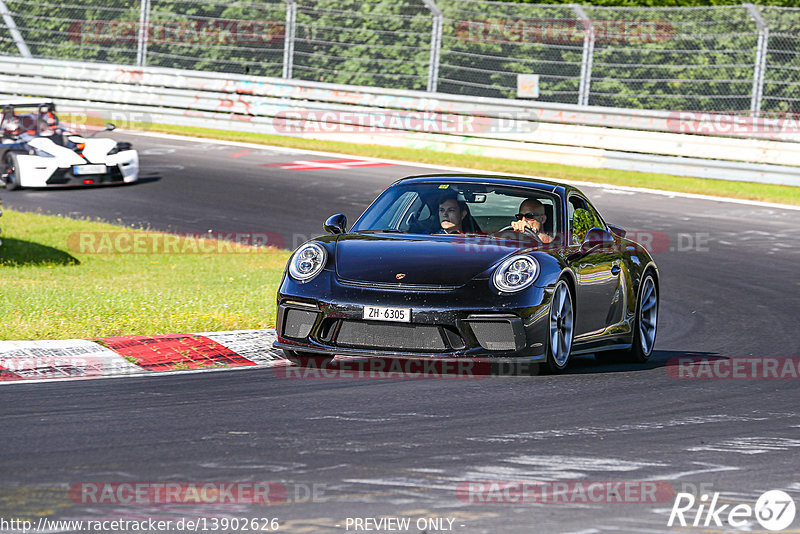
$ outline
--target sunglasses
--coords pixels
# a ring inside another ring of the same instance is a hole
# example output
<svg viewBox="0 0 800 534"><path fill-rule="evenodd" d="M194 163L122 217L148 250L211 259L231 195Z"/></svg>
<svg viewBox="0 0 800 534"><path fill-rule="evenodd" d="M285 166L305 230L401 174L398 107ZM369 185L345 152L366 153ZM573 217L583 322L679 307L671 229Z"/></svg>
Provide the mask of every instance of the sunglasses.
<svg viewBox="0 0 800 534"><path fill-rule="evenodd" d="M522 220L523 218L530 219L534 219L539 218L544 216L544 214L542 213L537 213L530 212L526 213L519 213L515 214L516 219L518 220Z"/></svg>

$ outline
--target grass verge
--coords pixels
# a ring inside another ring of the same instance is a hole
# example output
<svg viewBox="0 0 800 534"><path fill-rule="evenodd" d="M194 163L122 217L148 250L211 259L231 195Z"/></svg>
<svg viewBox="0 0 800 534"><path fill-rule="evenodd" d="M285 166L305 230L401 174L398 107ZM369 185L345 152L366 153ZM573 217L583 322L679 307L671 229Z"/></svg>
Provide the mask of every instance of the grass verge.
<svg viewBox="0 0 800 534"><path fill-rule="evenodd" d="M0 248L0 313L3 318L0 336L3 340L80 338L134 334L164 334L273 327L275 322L274 298L289 252L275 249L256 248L191 238L182 239L180 247L160 253L106 253L112 249L127 250L114 245L117 233L142 236L143 242L151 243L166 235L142 230L133 230L90 220L77 220L5 209L1 220L3 244ZM91 233L95 244L103 244L97 236L110 235L112 247L81 247L79 237ZM201 253L219 249L223 253ZM143 246L136 250L154 250Z"/></svg>
<svg viewBox="0 0 800 534"><path fill-rule="evenodd" d="M800 205L800 187L686 177L649 173L591 168L455 154L427 150L356 144L332 141L322 141L292 137L158 124L134 124L126 125L133 129L189 136L340 153L353 155L468 168L503 173L534 175L560 180L572 180L656 189L796 205Z"/></svg>

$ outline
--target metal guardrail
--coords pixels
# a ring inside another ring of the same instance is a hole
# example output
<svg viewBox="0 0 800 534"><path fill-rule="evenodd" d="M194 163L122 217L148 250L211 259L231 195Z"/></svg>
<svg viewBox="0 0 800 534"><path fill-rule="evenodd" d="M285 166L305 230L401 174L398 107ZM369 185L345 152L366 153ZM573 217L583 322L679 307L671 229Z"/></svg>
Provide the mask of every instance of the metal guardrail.
<svg viewBox="0 0 800 534"><path fill-rule="evenodd" d="M768 128L760 120L747 117L699 116L671 112L592 107L392 90L184 70L0 57L0 97L29 96L51 99L73 111L87 110L103 113L117 113L117 120L138 112L140 118L151 122L252 132L416 148L581 166L800 186L800 127L785 123ZM703 121L718 128L696 130ZM685 126L698 133L681 133Z"/></svg>

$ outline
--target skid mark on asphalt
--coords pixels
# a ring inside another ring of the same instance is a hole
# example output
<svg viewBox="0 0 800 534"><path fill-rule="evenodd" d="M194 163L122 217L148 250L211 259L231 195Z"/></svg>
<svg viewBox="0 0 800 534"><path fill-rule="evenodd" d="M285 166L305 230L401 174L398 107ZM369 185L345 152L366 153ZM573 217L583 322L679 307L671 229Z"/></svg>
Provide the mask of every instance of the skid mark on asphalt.
<svg viewBox="0 0 800 534"><path fill-rule="evenodd" d="M375 497L392 497L396 500L411 499L435 500L443 506L463 506L456 492L460 484L475 482L533 482L606 480L609 473L641 471L671 466L665 463L644 461L621 460L614 458L555 456L521 456L504 460L500 463L487 463L482 456L471 468L446 470L410 469L406 470L357 468L365 474L381 470L382 476L373 476L345 478L342 482L355 487L342 489L352 497L361 496L361 502L374 502ZM582 501L559 503L582 508L597 508L607 503ZM531 501L524 504L534 506L544 506L552 503ZM376 487L375 491L366 492L354 490L359 487ZM461 456L458 463L465 463L468 458ZM643 479L640 472L635 479ZM516 463L524 466L510 465Z"/></svg>
<svg viewBox="0 0 800 534"><path fill-rule="evenodd" d="M382 417L366 417L360 412L343 412L342 415L330 415L311 417L307 417L306 420L322 420L327 419L364 422L374 422L378 423L394 421L399 421L403 419L415 419L420 417L437 418L443 418L447 417L443 415L425 414L417 414L413 413L409 414L388 414Z"/></svg>
<svg viewBox="0 0 800 534"><path fill-rule="evenodd" d="M481 437L468 437L467 440L480 441L511 442L522 439L531 440L542 440L556 438L576 436L601 436L613 433L620 433L657 430L678 426L739 422L761 421L771 419L772 417L742 416L737 416L725 414L716 414L716 415L684 417L661 422L650 421L612 426L599 427L577 427L562 429L555 429ZM796 414L775 414L774 417L796 417Z"/></svg>
<svg viewBox="0 0 800 534"><path fill-rule="evenodd" d="M800 439L795 439L780 437L741 437L722 441L714 444L709 444L687 448L686 451L697 452L702 451L745 454L761 454L778 451L786 451L800 447Z"/></svg>

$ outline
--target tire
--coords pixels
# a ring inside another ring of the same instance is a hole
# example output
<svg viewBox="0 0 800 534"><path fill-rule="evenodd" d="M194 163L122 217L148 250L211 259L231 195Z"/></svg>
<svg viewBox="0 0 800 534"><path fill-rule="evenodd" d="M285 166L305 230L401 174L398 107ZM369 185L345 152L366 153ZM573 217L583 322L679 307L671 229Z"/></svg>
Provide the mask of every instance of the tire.
<svg viewBox="0 0 800 534"><path fill-rule="evenodd" d="M333 358L333 357L304 352L293 351L285 349L283 349L285 358L297 366L302 367L314 367L320 369L330 368Z"/></svg>
<svg viewBox="0 0 800 534"><path fill-rule="evenodd" d="M553 374L562 372L568 367L574 333L574 297L568 283L564 279L560 279L556 284L550 306L547 351L546 370Z"/></svg>
<svg viewBox="0 0 800 534"><path fill-rule="evenodd" d="M656 337L659 300L657 286L652 272L648 271L642 279L637 300L635 321L631 348L626 350L601 352L596 355L596 359L601 362L624 362L643 363L647 362L652 354Z"/></svg>
<svg viewBox="0 0 800 534"><path fill-rule="evenodd" d="M18 170L17 158L16 154L9 152L3 156L3 173L5 181L5 189L12 191L21 189L17 168Z"/></svg>

